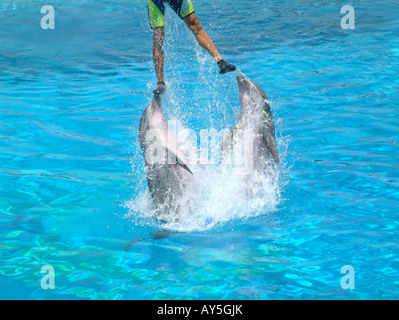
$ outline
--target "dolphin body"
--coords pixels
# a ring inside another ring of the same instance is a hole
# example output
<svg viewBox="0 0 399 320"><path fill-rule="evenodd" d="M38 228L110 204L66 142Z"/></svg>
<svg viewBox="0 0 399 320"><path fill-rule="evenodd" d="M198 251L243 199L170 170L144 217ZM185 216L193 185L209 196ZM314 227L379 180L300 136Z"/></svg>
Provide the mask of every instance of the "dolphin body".
<svg viewBox="0 0 399 320"><path fill-rule="evenodd" d="M198 165L190 156L198 152L192 145L188 150L177 143L176 136L171 132L161 108L161 99L159 95L155 95L144 111L139 125L139 140L144 157L148 187L157 213L180 213L189 203L189 199L183 197L189 192L194 177L189 165ZM237 78L240 96L240 114L238 122L234 127L224 138L222 145L222 157L223 161L230 158L245 160L242 173L248 177L254 172L266 173L266 169L279 164L279 156L275 138L275 131L273 119L268 99L264 91L254 82L239 75Z"/></svg>
<svg viewBox="0 0 399 320"><path fill-rule="evenodd" d="M237 123L229 133L224 138L222 145L222 160L228 159L234 162L234 159L241 159L239 166L241 167L240 173L244 175L248 176L255 172L261 173L265 173L268 167L278 165L279 161L279 156L275 136L275 129L272 115L268 99L264 91L256 84L252 81L240 75L237 78L239 89L240 115ZM236 167L239 164L235 163Z"/></svg>
<svg viewBox="0 0 399 320"><path fill-rule="evenodd" d="M144 157L148 187L155 206L156 214L179 212L185 204L181 200L189 188L193 177L193 173L188 166L189 159L184 149L178 145L176 138L169 128L166 120L161 108L161 100L159 95L155 95L144 111L140 122L139 131L139 138L140 144Z"/></svg>

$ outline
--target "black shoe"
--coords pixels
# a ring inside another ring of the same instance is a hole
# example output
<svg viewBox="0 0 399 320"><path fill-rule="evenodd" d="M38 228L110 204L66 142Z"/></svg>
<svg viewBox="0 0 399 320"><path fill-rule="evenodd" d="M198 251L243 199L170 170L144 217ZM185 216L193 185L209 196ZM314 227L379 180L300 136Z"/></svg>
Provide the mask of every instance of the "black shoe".
<svg viewBox="0 0 399 320"><path fill-rule="evenodd" d="M160 95L164 93L166 89L166 85L165 82L161 81L158 81L157 86L154 91L153 90L154 95Z"/></svg>
<svg viewBox="0 0 399 320"><path fill-rule="evenodd" d="M224 74L228 72L231 72L236 70L236 67L232 64L229 63L223 59L218 62L218 63L220 70L220 74Z"/></svg>

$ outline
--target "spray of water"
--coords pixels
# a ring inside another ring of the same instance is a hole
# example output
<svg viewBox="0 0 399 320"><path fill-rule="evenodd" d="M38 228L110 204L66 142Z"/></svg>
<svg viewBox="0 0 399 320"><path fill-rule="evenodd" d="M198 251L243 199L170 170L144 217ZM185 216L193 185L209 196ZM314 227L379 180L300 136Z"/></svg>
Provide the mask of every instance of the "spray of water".
<svg viewBox="0 0 399 320"><path fill-rule="evenodd" d="M201 141L201 130L206 129L208 133L214 131L219 133L229 131L235 124L239 115L238 96L238 87L236 81L237 72L243 74L239 69L235 74L220 76L217 72L217 66L197 43L194 38L174 15L167 14L165 19L169 22L166 29L165 50L166 61L165 70L168 89L163 98L162 109L171 126L178 127L177 141L182 145L189 144L197 147L214 144L218 145L217 152L208 152L199 163L189 166L193 173L192 185L181 200L182 211L163 213L162 208L155 211L144 179L135 187L134 196L125 204L128 210L126 217L136 225L150 225L171 231L186 232L209 230L236 220L240 221L256 216L269 214L275 211L282 200L282 194L286 181L286 168L284 164L286 157L288 140L277 134L277 144L279 149L281 165L277 168L272 166L265 172L252 174L249 180L247 175L237 174L237 168L230 164L223 163L220 158L220 146L223 135L211 141ZM134 174L144 175L144 166L133 165ZM281 125L279 118L274 114L277 133ZM134 156L135 161L144 161L142 154ZM278 105L271 101L272 111L278 109ZM177 39L176 34L184 35ZM195 132L192 136L186 132ZM213 145L210 150L215 150Z"/></svg>

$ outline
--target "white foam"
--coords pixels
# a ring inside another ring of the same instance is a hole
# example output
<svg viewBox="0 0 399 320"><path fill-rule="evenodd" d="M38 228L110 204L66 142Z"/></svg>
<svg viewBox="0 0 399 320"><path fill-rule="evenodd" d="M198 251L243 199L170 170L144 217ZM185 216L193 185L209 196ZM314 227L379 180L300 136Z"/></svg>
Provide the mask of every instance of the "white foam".
<svg viewBox="0 0 399 320"><path fill-rule="evenodd" d="M237 168L219 162L214 164L210 161L208 165L197 165L189 167L193 172L192 184L179 203L182 209L178 212L163 213L161 208L155 214L149 192L147 190L139 192L126 205L129 211L127 215L135 224L149 224L173 231L183 232L202 231L222 226L235 220L243 220L256 216L269 214L276 210L281 200L281 190L283 185L280 178L280 169L272 166L265 173L248 175L237 174ZM137 186L137 187L145 190L146 186Z"/></svg>

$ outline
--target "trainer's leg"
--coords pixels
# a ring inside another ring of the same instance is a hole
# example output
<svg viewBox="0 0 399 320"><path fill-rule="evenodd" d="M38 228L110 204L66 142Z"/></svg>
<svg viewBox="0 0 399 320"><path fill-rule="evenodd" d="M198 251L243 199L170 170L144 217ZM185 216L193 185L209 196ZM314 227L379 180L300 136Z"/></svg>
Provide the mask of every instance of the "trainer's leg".
<svg viewBox="0 0 399 320"><path fill-rule="evenodd" d="M222 58L212 41L209 36L206 32L202 27L199 21L195 15L195 13L191 13L188 17L184 18L184 21L190 30L192 31L196 38L198 42L203 48L207 50L216 61L217 62L218 62L223 59Z"/></svg>
<svg viewBox="0 0 399 320"><path fill-rule="evenodd" d="M153 57L157 76L158 82L164 82L164 53L163 49L164 39L164 27L162 27L152 28L153 32Z"/></svg>

